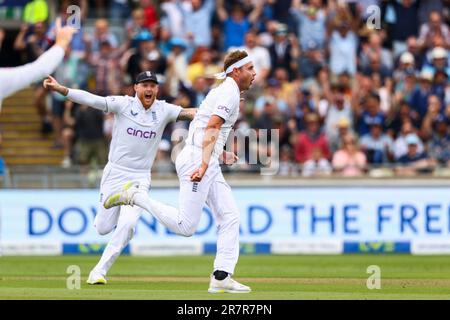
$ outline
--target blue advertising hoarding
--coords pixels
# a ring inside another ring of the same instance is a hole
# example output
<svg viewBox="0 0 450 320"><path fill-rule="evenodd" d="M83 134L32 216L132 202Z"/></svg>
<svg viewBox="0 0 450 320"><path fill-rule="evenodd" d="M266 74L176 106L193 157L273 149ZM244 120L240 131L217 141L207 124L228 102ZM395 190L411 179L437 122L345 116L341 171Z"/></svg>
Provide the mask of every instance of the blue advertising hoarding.
<svg viewBox="0 0 450 320"><path fill-rule="evenodd" d="M252 247L255 252L270 252L274 244L303 242L322 243L337 241L342 242L341 252L410 252L412 241L418 241L446 243L450 240L450 188L432 187L421 188L409 187L325 188L263 187L259 188L241 187L234 188L233 192L241 214L241 242L257 244ZM93 190L3 190L0 193L0 212L1 216L0 241L8 243L34 241L53 241L65 244L90 243L106 243L110 236L99 236L93 226L98 200L98 192ZM213 217L209 209L205 208L196 234L188 240L173 234L153 218L150 214L143 212L136 229L136 234L133 243L161 243L181 240L186 243L203 243L203 252L213 252L216 238L216 229ZM162 202L176 206L178 197L178 188L160 188L151 190L150 195Z"/></svg>

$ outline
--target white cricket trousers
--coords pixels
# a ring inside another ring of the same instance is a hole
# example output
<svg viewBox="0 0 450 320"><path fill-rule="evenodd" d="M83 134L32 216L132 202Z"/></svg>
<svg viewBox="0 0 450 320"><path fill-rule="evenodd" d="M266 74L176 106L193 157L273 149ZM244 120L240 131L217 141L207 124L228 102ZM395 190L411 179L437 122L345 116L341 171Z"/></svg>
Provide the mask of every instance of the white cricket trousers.
<svg viewBox="0 0 450 320"><path fill-rule="evenodd" d="M201 148L186 145L176 159L176 169L180 182L179 209L164 204L150 198L148 193L139 191L134 196L134 204L142 207L173 232L180 235L188 237L194 234L197 229L205 203L209 206L214 216L217 228L217 252L214 264L214 270L222 270L232 274L239 257L239 231L240 215L230 187L225 181L217 159L212 160L201 182L194 182L190 180L191 175L201 164L202 152Z"/></svg>
<svg viewBox="0 0 450 320"><path fill-rule="evenodd" d="M121 206L105 209L103 203L107 196L123 187L126 182L135 181L139 182L139 188L148 193L151 181L150 170L140 171L133 170L110 163L108 163L104 169L100 187L100 199L94 221L94 226L100 235L105 235L115 230L105 249L100 260L94 269L104 275L106 275L111 266L134 235L136 225L142 213L142 208L135 206Z"/></svg>

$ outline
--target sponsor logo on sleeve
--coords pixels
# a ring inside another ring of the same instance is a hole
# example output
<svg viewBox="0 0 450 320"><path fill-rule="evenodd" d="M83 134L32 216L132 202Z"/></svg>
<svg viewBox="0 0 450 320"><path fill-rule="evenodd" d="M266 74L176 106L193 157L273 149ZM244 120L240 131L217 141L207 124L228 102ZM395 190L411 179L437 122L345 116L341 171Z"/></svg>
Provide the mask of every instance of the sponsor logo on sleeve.
<svg viewBox="0 0 450 320"><path fill-rule="evenodd" d="M227 113L230 113L230 108L221 105L216 108L219 110L223 110Z"/></svg>

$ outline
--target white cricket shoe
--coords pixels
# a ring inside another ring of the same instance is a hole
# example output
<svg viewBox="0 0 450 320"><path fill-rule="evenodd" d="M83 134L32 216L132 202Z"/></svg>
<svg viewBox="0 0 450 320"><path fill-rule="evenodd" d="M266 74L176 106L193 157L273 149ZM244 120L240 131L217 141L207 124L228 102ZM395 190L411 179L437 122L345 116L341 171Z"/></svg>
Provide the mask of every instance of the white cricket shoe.
<svg viewBox="0 0 450 320"><path fill-rule="evenodd" d="M133 198L134 194L139 190L137 189L138 183L136 182L127 182L122 188L121 190L114 192L108 196L104 202L104 207L107 209L111 208L115 206L126 205L133 205Z"/></svg>
<svg viewBox="0 0 450 320"><path fill-rule="evenodd" d="M86 282L89 284L93 285L98 284L106 284L107 282L105 276L98 272L94 270L93 269L90 273L88 278Z"/></svg>
<svg viewBox="0 0 450 320"><path fill-rule="evenodd" d="M219 280L215 279L214 275L211 276L210 285L208 291L210 293L247 293L251 292L251 288L240 283L231 278L230 274L223 280Z"/></svg>

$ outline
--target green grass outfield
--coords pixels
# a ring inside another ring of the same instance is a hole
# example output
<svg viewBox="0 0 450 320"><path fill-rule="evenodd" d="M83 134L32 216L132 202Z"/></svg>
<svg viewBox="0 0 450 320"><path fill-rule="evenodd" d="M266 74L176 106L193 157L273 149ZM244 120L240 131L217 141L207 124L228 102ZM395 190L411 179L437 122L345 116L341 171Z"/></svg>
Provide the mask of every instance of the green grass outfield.
<svg viewBox="0 0 450 320"><path fill-rule="evenodd" d="M201 299L382 299L450 299L450 256L373 255L303 256L241 255L236 271L236 279L252 287L253 292L249 294L207 294L209 278L214 257L210 255L191 257L137 257L121 256L108 274L109 280L107 285L90 286L85 283L90 270L97 262L99 256L73 256L41 257L0 257L0 299L173 299L178 300ZM78 265L81 270L82 284L80 290L70 290L66 288L67 269L68 265ZM381 269L381 290L368 290L365 282L369 276L366 272L368 265L378 265Z"/></svg>

